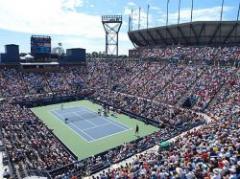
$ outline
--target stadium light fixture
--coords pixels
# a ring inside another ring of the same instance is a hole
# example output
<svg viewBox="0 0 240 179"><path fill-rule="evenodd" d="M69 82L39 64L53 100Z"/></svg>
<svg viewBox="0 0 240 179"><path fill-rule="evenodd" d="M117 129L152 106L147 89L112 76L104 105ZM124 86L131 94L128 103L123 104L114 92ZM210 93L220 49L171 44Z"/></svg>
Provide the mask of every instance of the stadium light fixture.
<svg viewBox="0 0 240 179"><path fill-rule="evenodd" d="M170 0L167 0L167 13L166 26L168 26L168 20L169 8L169 4Z"/></svg>
<svg viewBox="0 0 240 179"><path fill-rule="evenodd" d="M194 4L194 0L192 0L191 7L191 24L193 20L193 12Z"/></svg>
<svg viewBox="0 0 240 179"><path fill-rule="evenodd" d="M139 14L138 21L138 30L140 30L141 24L141 7L139 7L139 12L138 16Z"/></svg>
<svg viewBox="0 0 240 179"><path fill-rule="evenodd" d="M222 22L223 16L224 4L224 0L222 0L221 12L220 17L220 22Z"/></svg>
<svg viewBox="0 0 240 179"><path fill-rule="evenodd" d="M147 12L147 30L149 26L149 15L150 5L148 3Z"/></svg>
<svg viewBox="0 0 240 179"><path fill-rule="evenodd" d="M178 7L178 25L180 22L180 18L181 4L181 0L179 0Z"/></svg>
<svg viewBox="0 0 240 179"><path fill-rule="evenodd" d="M122 15L105 15L103 16L102 17L102 22L105 32L105 41L106 54L109 55L114 55L118 56L118 50L119 42L118 44L119 36L119 32L121 28L122 24Z"/></svg>

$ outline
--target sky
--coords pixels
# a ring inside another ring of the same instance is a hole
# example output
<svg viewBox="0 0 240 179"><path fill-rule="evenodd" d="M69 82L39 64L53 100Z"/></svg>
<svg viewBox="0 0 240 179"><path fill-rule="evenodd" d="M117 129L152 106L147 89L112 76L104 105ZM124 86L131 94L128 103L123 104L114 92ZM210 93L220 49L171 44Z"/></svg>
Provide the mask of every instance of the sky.
<svg viewBox="0 0 240 179"><path fill-rule="evenodd" d="M101 20L101 15L123 15L123 23L119 37L119 54L127 54L129 49L133 48L127 34L128 30L128 23L129 15L133 14L133 29L138 29L138 17L139 7L141 7L141 24L140 28L146 28L147 6L150 5L149 16L149 27L154 27L166 25L166 14L167 0L0 0L0 52L4 52L4 44L19 44L21 52L30 52L30 39L31 35L50 35L52 38L52 47L56 47L60 41L63 45L64 49L71 48L86 48L87 52L98 51L104 51L105 47L105 35ZM220 16L222 0L194 0L194 4L193 21L219 20ZM169 5L169 24L176 24L178 13L178 2L181 1L181 23L190 21L191 3L192 0L170 0ZM225 0L224 7L223 20L236 20L239 3L240 0Z"/></svg>

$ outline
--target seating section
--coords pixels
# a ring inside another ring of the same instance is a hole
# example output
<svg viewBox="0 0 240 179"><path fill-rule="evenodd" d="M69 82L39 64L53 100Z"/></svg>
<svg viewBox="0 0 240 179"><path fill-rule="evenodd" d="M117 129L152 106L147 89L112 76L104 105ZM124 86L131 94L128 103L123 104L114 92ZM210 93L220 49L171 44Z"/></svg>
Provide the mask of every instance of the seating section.
<svg viewBox="0 0 240 179"><path fill-rule="evenodd" d="M22 178L23 175L27 176L27 172L30 170L45 170L49 171L58 168L62 167L75 161L75 159L65 150L63 146L59 141L45 125L39 120L33 114L30 109L17 106L9 104L5 104L1 106L1 111L0 116L2 128L3 141L6 147L9 156L18 176L18 178Z"/></svg>
<svg viewBox="0 0 240 179"><path fill-rule="evenodd" d="M177 130L178 129L183 131L190 126L196 126L202 123L202 118L188 110L183 110L165 105L164 104L149 100L142 98L138 98L134 96L121 93L102 90L103 91L99 91L94 94L94 98L104 103L106 103L116 108L121 109L124 111L132 113L147 119L152 120L157 123L160 127L164 127L166 126L171 127Z"/></svg>
<svg viewBox="0 0 240 179"><path fill-rule="evenodd" d="M238 66L240 59L240 47L177 47L159 48L140 48L142 58L156 58L162 60L122 59L91 59L86 66L59 66L53 70L37 71L26 71L17 67L5 67L0 69L0 98L4 98L0 105L0 114L1 130L7 153L18 179L30 175L30 171L44 171L56 179L76 177L80 178L84 175L101 170L158 144L188 131L183 137L176 139L167 150L142 154L137 156L133 161L124 166L99 174L100 179L124 178L240 178L240 172L240 142L239 138L240 106L240 70ZM135 141L119 146L104 153L78 162L64 145L54 135L25 105L19 105L27 101L45 101L49 98L54 99L62 99L61 97L77 96L86 97L88 93L88 98L98 103L113 107L117 112L127 114L145 122L150 123L158 127L159 131ZM190 98L193 102L192 106L187 109L182 107L183 102ZM212 121L206 125L205 115ZM194 127L201 127L199 130L195 129L189 132Z"/></svg>
<svg viewBox="0 0 240 179"><path fill-rule="evenodd" d="M14 68L2 68L4 69L0 69L0 90L1 88L0 95L2 97L20 96L26 94L27 88L21 77L21 72L20 72Z"/></svg>
<svg viewBox="0 0 240 179"><path fill-rule="evenodd" d="M155 97L155 100L168 103L172 105L175 105L181 97L182 96L185 94L202 74L204 71L204 67L190 66L186 66L180 73L179 75L175 76L174 80L164 89Z"/></svg>
<svg viewBox="0 0 240 179"><path fill-rule="evenodd" d="M85 87L86 80L87 76L86 67L78 66L80 67L69 67L59 68L53 72L27 72L22 71L18 68L8 68L0 69L0 87L1 85L0 97L16 97L28 95L41 94L46 94L52 92L59 92L75 90Z"/></svg>
<svg viewBox="0 0 240 179"><path fill-rule="evenodd" d="M240 113L227 119L213 122L204 126L199 130L190 132L179 138L171 144L170 148L156 153L149 152L138 155L133 161L124 166L109 170L98 175L99 179L124 178L240 178L239 142L239 134Z"/></svg>
<svg viewBox="0 0 240 179"><path fill-rule="evenodd" d="M236 46L230 47L209 47L203 46L205 47L173 47L161 48L157 47L149 48L141 48L141 47L136 50L140 52L141 53L139 53L142 58L151 58L172 59L185 59L203 62L203 61L210 62L220 62L220 61L224 62L235 61L239 61L240 59L240 48Z"/></svg>
<svg viewBox="0 0 240 179"><path fill-rule="evenodd" d="M218 94L213 102L209 107L207 110L207 113L211 116L217 117L218 118L223 116L223 115L227 117L239 111L240 111L239 105L240 103L240 70L238 69L234 69L230 72L232 72L232 74L228 79Z"/></svg>
<svg viewBox="0 0 240 179"><path fill-rule="evenodd" d="M23 75L23 79L26 84L28 87L29 93L32 94L43 93L47 93L51 92L51 90L48 85L46 79L45 81L45 77L42 74L29 72L30 73L24 73Z"/></svg>
<svg viewBox="0 0 240 179"><path fill-rule="evenodd" d="M232 74L233 69L221 68L215 67L211 67L213 68L207 69L207 70L197 82L194 87L192 91L191 91L193 96L194 95L197 100L196 105L195 103L194 109L198 110L205 109L209 103L221 88L228 79Z"/></svg>

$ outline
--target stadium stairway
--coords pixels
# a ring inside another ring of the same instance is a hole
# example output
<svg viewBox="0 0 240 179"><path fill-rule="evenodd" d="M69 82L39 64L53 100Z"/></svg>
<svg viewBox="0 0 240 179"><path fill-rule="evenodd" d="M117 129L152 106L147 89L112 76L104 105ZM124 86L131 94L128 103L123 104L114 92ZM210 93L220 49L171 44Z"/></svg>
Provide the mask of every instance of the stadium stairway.
<svg viewBox="0 0 240 179"><path fill-rule="evenodd" d="M220 94L221 96L221 92L225 89L227 89L225 87L227 86L224 84L222 84L220 88L215 94L213 98L211 98L211 99L203 110L204 112L207 108L208 110L208 106L209 107L216 103L216 99L217 99Z"/></svg>
<svg viewBox="0 0 240 179"><path fill-rule="evenodd" d="M23 83L26 91L25 90L25 94L30 94L30 92L29 88L24 79L22 72L19 71L20 80L22 81L22 85Z"/></svg>
<svg viewBox="0 0 240 179"><path fill-rule="evenodd" d="M204 73L204 70L191 84L188 88L185 94L186 95L183 95L179 100L178 98L178 102L176 104L177 107L181 107L186 100L192 93L193 90L196 85L197 81L201 78Z"/></svg>
<svg viewBox="0 0 240 179"><path fill-rule="evenodd" d="M159 148L158 144L157 146L156 144L155 146L143 152L141 152L119 163L117 163L101 171L90 176L84 177L82 178L85 179L92 179L92 177L98 177L102 172L107 171L110 169L111 170L116 169L122 166L125 166L130 163L134 161L135 161L136 157L142 154L150 153L154 153L158 152Z"/></svg>
<svg viewBox="0 0 240 179"><path fill-rule="evenodd" d="M4 152L0 152L0 178L3 178L3 174L5 169L7 169L9 172L9 170L8 166L4 166L3 164Z"/></svg>
<svg viewBox="0 0 240 179"><path fill-rule="evenodd" d="M93 65L93 71L92 69L91 74L89 74L88 79L87 78L88 82L89 82L91 75L92 77L96 69L96 65L97 64ZM90 68L88 67L87 67L88 69ZM87 72L89 73L89 71Z"/></svg>
<svg viewBox="0 0 240 179"><path fill-rule="evenodd" d="M142 79L140 78L144 78L144 82L140 87L139 85L137 91L140 92L142 92L145 88L148 83L155 78L158 73L162 71L160 70L162 70L168 65L166 65L162 68L160 68L157 72L153 73L152 73L150 67L151 69L151 63L146 69L145 67L145 71L142 72L140 77L138 78ZM147 77L150 72L152 75L152 78L148 79L147 78ZM141 96L138 92L139 97L141 97Z"/></svg>
<svg viewBox="0 0 240 179"><path fill-rule="evenodd" d="M225 96L225 98L228 98L231 93L229 95L229 90L230 92L233 87L229 84L229 80L232 80L230 79L226 81L225 80L225 84L223 84L221 88L214 97L208 105L208 109L209 108L213 106L217 103L217 100L218 98L222 98L222 96ZM240 72L240 69L236 71L236 74ZM205 110L206 112L207 107Z"/></svg>
<svg viewBox="0 0 240 179"><path fill-rule="evenodd" d="M132 75L133 75L131 79L129 79L128 83L123 86L120 91L124 92L124 90L122 90L123 88L128 89L128 85L129 87L131 83L136 79L141 77L142 73L143 73L147 70L145 67L144 69L139 71L139 72L135 74L134 75L132 71Z"/></svg>
<svg viewBox="0 0 240 179"><path fill-rule="evenodd" d="M149 98L152 100L154 100L161 92L163 90L169 85L173 82L175 77L174 77L168 81L164 86L164 87L158 90L154 95ZM182 73L182 70L183 72L185 68L183 69L176 74L176 76L177 76Z"/></svg>
<svg viewBox="0 0 240 179"><path fill-rule="evenodd" d="M151 78L143 84L141 89L144 90L145 88L156 76L167 67L167 64L166 64L156 72L155 73L151 73L153 74L152 78Z"/></svg>
<svg viewBox="0 0 240 179"><path fill-rule="evenodd" d="M228 75L224 80L219 81L218 83L219 85L217 90L216 88L216 91L206 105L201 109L198 110L203 111L207 109L208 109L209 105L212 105L210 104L214 103L215 99L217 98L220 93L221 95L221 90L224 89L224 86L227 85L228 80L230 80L230 78ZM196 103L194 107L193 105L193 109L196 105ZM232 75L231 73L230 77L231 75Z"/></svg>
<svg viewBox="0 0 240 179"><path fill-rule="evenodd" d="M47 78L46 74L44 74L44 80L46 81L46 85L47 83L49 90L50 88L51 93L53 93L53 88L52 90L51 86L48 81Z"/></svg>
<svg viewBox="0 0 240 179"><path fill-rule="evenodd" d="M132 163L132 162L136 160L137 156L142 155L140 154L144 155L154 153L158 153L159 151L159 145L155 145L155 146L149 149L139 153L125 160L110 166L110 167L103 170L90 176L85 177L82 179L92 179L94 177L96 178L100 176L103 172L107 172L109 169L112 170L120 168L118 167L123 167L127 165ZM168 142L172 143L172 142L176 141L176 139L184 137L187 133L192 132L196 130L202 129L201 128L204 124L203 125L195 127L189 130L182 133L181 134L166 141L164 142ZM205 119L207 123L209 123L214 120L214 119L205 114L201 113L197 113L200 115Z"/></svg>

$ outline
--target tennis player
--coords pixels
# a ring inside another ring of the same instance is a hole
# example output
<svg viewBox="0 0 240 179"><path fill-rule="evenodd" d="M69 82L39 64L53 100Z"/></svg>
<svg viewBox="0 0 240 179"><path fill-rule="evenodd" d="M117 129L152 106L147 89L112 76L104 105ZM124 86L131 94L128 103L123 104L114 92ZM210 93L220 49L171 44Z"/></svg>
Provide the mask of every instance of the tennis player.
<svg viewBox="0 0 240 179"><path fill-rule="evenodd" d="M137 124L135 130L135 135L138 135L139 133L139 126Z"/></svg>
<svg viewBox="0 0 240 179"><path fill-rule="evenodd" d="M65 122L67 125L68 121L68 118L65 118Z"/></svg>
<svg viewBox="0 0 240 179"><path fill-rule="evenodd" d="M101 109L98 109L98 115L101 116Z"/></svg>

